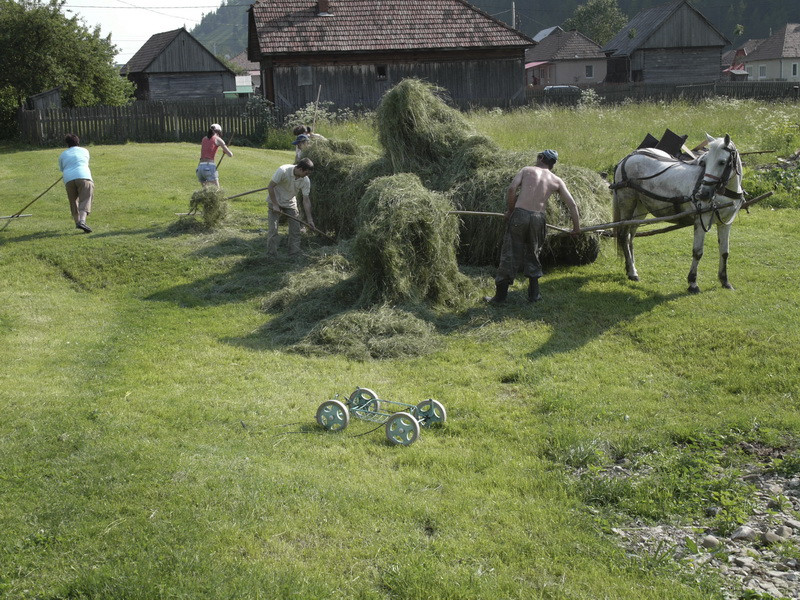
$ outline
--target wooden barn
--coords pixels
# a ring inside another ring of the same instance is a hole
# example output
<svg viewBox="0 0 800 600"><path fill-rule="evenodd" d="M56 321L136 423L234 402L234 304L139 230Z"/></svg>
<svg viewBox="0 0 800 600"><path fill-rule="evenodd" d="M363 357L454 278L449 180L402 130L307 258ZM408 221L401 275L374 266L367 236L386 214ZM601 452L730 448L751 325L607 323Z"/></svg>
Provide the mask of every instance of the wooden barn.
<svg viewBox="0 0 800 600"><path fill-rule="evenodd" d="M175 100L213 98L222 99L224 91L236 89L235 73L218 59L190 34L183 28L171 31L155 34L143 45L121 70L121 75L126 77L136 84L135 96L137 100Z"/></svg>
<svg viewBox="0 0 800 600"><path fill-rule="evenodd" d="M602 48L607 57L607 69L606 82L689 83L705 83L719 80L722 67L721 59L722 49L731 42L711 24L707 19L686 0L673 0L665 4L640 12L610 41Z"/></svg>
<svg viewBox="0 0 800 600"><path fill-rule="evenodd" d="M525 97L524 52L534 41L462 0L265 0L257 0L249 10L248 59L260 63L264 96L284 110L293 111L320 98L341 107L376 107L385 92L405 78L421 78L446 89L456 105L505 106L524 103Z"/></svg>

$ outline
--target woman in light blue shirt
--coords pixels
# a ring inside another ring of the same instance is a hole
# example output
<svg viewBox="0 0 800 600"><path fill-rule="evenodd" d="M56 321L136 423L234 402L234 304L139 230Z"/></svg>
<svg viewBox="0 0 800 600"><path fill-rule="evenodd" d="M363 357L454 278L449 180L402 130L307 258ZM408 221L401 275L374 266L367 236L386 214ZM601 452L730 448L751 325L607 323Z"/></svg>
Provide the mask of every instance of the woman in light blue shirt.
<svg viewBox="0 0 800 600"><path fill-rule="evenodd" d="M72 216L76 224L76 228L80 229L85 233L91 233L92 229L86 224L86 219L91 211L94 187L89 165L90 156L88 150L79 146L80 140L76 134L68 134L65 139L68 149L62 152L59 158L59 167L62 172Z"/></svg>

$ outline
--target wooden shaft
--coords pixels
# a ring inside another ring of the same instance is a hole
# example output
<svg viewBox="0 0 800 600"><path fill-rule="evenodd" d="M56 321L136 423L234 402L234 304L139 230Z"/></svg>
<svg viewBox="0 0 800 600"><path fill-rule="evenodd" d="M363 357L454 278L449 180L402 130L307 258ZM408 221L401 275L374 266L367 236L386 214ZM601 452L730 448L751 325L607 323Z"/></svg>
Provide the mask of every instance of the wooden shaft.
<svg viewBox="0 0 800 600"><path fill-rule="evenodd" d="M223 151L223 154L217 164L217 168L218 168L225 156L226 156ZM231 135L229 142L231 144L235 136L235 133Z"/></svg>
<svg viewBox="0 0 800 600"><path fill-rule="evenodd" d="M11 221L10 219L17 217L22 214L25 209L26 209L43 196L51 189L62 180L62 176L61 176L43 192L40 194L16 213L12 215L0 231L4 230L8 225Z"/></svg>
<svg viewBox="0 0 800 600"><path fill-rule="evenodd" d="M703 213L734 206L734 202L728 202L714 207L708 207L699 211L694 209L673 215L643 219L626 220L585 227L580 229L580 233L590 232L631 225L642 225L667 221L694 215L699 212ZM504 213L471 211L465 211L453 210L447 212L450 214L461 214L487 216L505 216ZM774 194L770 191L757 197L743 203L740 208L746 208ZM547 226L563 233L571 233L572 230L548 224Z"/></svg>
<svg viewBox="0 0 800 600"><path fill-rule="evenodd" d="M274 212L278 213L276 214L282 215L299 223L309 228L315 232L321 235L332 242L336 243L336 240L330 236L320 230L314 226L304 221L298 217L295 217L279 210Z"/></svg>
<svg viewBox="0 0 800 600"><path fill-rule="evenodd" d="M243 196L267 190L269 188L267 187L262 187L264 188L260 188L235 195L227 197L226 200L229 200Z"/></svg>

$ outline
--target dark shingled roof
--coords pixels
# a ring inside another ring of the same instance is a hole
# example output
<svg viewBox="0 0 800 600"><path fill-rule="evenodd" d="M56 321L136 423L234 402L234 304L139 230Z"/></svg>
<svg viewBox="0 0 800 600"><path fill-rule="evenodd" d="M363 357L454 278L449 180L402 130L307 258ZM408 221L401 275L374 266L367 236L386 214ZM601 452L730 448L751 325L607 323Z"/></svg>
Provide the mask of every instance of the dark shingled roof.
<svg viewBox="0 0 800 600"><path fill-rule="evenodd" d="M599 45L577 31L556 31L545 37L536 47L526 50L526 62L555 60L596 59L602 59L606 58Z"/></svg>
<svg viewBox="0 0 800 600"><path fill-rule="evenodd" d="M143 72L150 65L153 60L163 52L166 48L184 29L180 28L175 30L154 34L134 55L121 70L122 74Z"/></svg>
<svg viewBox="0 0 800 600"><path fill-rule="evenodd" d="M424 49L451 50L492 47L525 47L535 44L531 39L462 0L329 0L328 17L318 14L318 0L260 0L251 5L251 18L258 34L258 49L261 54L286 54L332 52L373 52L410 51Z"/></svg>
<svg viewBox="0 0 800 600"><path fill-rule="evenodd" d="M629 56L643 45L653 34L657 32L668 19L684 5L688 6L694 12L707 24L709 28L718 34L722 45L727 45L728 41L704 16L685 0L673 0L664 4L640 12L609 42L603 47L603 51L609 56Z"/></svg>
<svg viewBox="0 0 800 600"><path fill-rule="evenodd" d="M779 31L759 45L754 51L747 55L746 59L748 63L755 61L783 58L800 58L800 24L788 24Z"/></svg>

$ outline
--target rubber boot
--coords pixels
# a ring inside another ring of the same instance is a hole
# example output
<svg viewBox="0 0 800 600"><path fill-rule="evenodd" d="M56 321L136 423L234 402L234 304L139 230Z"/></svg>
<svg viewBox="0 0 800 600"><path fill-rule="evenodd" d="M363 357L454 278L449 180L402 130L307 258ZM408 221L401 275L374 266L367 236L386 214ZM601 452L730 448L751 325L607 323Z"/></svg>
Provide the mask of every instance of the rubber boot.
<svg viewBox="0 0 800 600"><path fill-rule="evenodd" d="M531 277L529 278L528 297L528 302L539 302L542 298L539 287L539 278Z"/></svg>
<svg viewBox="0 0 800 600"><path fill-rule="evenodd" d="M505 302L508 294L509 284L508 282L500 283L496 283L496 291L494 297L484 297L484 301L494 304L499 304Z"/></svg>

